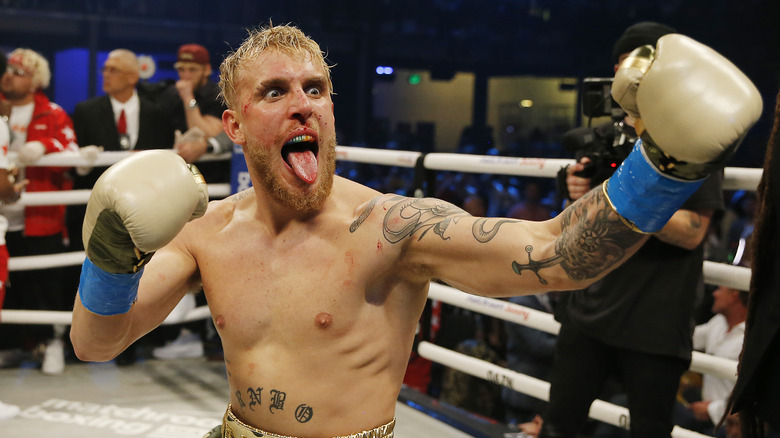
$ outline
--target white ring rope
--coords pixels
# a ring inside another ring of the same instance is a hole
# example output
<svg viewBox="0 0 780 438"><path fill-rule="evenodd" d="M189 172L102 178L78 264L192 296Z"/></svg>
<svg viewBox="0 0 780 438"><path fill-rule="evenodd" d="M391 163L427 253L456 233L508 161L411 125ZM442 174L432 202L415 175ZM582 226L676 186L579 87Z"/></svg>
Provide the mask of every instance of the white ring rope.
<svg viewBox="0 0 780 438"><path fill-rule="evenodd" d="M47 167L52 166L66 167L85 166L105 167L113 164L137 151L106 151L99 153L94 161L88 160L82 157L80 153L75 151L67 151L62 152L46 154L34 163L30 163L25 166ZM201 157L199 161L216 161L229 160L233 153L229 152L217 154L206 154ZM17 152L9 152L8 157L10 162L18 162L17 156Z"/></svg>
<svg viewBox="0 0 780 438"><path fill-rule="evenodd" d="M549 401L549 383L499 366L494 364L423 341L418 345L418 352L422 357L476 377L492 382L545 401ZM589 417L624 429L630 428L629 409L596 399L590 407ZM675 438L702 438L707 436L674 425L671 436Z"/></svg>
<svg viewBox="0 0 780 438"><path fill-rule="evenodd" d="M336 146L337 160L364 163L385 165L411 168L415 167L417 160L423 153L411 151L384 150L367 148L344 146Z"/></svg>
<svg viewBox="0 0 780 438"><path fill-rule="evenodd" d="M78 190L71 190L40 192L23 192L18 202L23 205L28 206L55 205L79 205L86 204L89 198L91 191L90 189L80 189ZM210 198L223 198L230 195L230 184L224 183L219 183L215 184L208 184L207 188Z"/></svg>
<svg viewBox="0 0 780 438"><path fill-rule="evenodd" d="M561 168L576 162L571 159L525 158L498 156L486 156L451 153L433 153L425 155L424 162L425 168L435 170L468 172L469 173L485 173L537 177L554 177Z"/></svg>
<svg viewBox="0 0 780 438"><path fill-rule="evenodd" d="M424 166L431 170L458 171L470 173L486 173L538 177L554 177L560 168L575 162L571 159L525 158L498 156L486 156L450 153L430 153L425 155ZM337 146L337 160L405 167L414 167L417 160L422 154L415 151L399 151L346 146ZM100 153L94 162L86 161L78 152L64 152L47 154L34 163L27 166L108 166L133 153L128 151L112 151ZM762 175L762 169L752 168L727 167L724 171L724 190L745 189L743 190L755 190ZM200 161L226 160L230 158L231 153L205 154Z"/></svg>
<svg viewBox="0 0 780 438"><path fill-rule="evenodd" d="M752 271L749 267L735 266L724 263L720 263L711 261L704 261L703 266L703 274L705 283L711 285L719 286L721 285L744 291L749 291L750 282Z"/></svg>
<svg viewBox="0 0 780 438"><path fill-rule="evenodd" d="M428 295L429 299L440 301L462 308L543 331L555 335L559 334L560 323L554 319L553 315L503 300L472 295L451 287L436 283L431 283ZM693 352L690 370L736 381L737 373L737 361L698 352Z"/></svg>
<svg viewBox="0 0 780 438"><path fill-rule="evenodd" d="M66 311L16 310L12 309L0 310L0 323L7 324L11 324L68 325L72 324L72 312ZM170 325L210 318L210 309L206 306L202 306L191 310L184 316L174 321L165 320L162 325Z"/></svg>

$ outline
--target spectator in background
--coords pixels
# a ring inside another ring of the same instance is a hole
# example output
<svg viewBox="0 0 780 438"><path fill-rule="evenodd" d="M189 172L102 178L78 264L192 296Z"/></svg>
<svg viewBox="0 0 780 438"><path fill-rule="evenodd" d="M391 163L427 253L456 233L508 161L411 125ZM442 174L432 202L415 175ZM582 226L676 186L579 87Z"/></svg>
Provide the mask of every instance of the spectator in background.
<svg viewBox="0 0 780 438"><path fill-rule="evenodd" d="M17 154L19 166L24 166L35 162L48 153L78 150L71 119L60 106L50 101L43 91L49 86L51 74L47 60L37 52L23 47L10 52L7 69L0 80L1 98L11 104L9 120L12 136L9 150ZM0 213L8 219L9 225L6 241L9 252L15 257L60 253L64 251L65 205L29 206L12 204L0 207ZM11 272L7 299L9 307L33 310L71 310L76 290L64 290L61 268L50 268L43 273L39 270ZM24 333L25 348L33 349L37 343L43 343L45 347L42 369L44 373L61 373L64 367L63 338L66 326L55 326L53 338L50 327L36 325ZM20 168L21 177L30 181L26 189L30 192L69 190L73 181L68 177L67 168L31 166Z"/></svg>
<svg viewBox="0 0 780 438"><path fill-rule="evenodd" d="M210 78L212 71L209 52L205 47L197 44L184 44L178 50L177 61L174 65L179 77L178 81L162 93L161 102L171 124L171 129L183 134L176 136L174 148L188 163L196 162L206 153L232 152L232 143L222 129L222 113L226 108L219 97L219 87ZM199 163L198 166L208 183L228 182L230 169L228 161Z"/></svg>
<svg viewBox="0 0 780 438"><path fill-rule="evenodd" d="M713 301L712 311L716 314L707 323L699 325L695 328L693 336L693 349L715 356L738 360L742 347L747 309L748 293L724 286L720 286L713 293ZM684 406L679 402L676 411L676 423L682 427L706 434L711 435L725 412L728 397L734 386L733 380L705 374L702 383L700 401L694 401ZM716 436L725 436L725 430L719 430Z"/></svg>
<svg viewBox="0 0 780 438"><path fill-rule="evenodd" d="M462 208L471 215L479 217L484 217L487 211L486 204L484 199L481 195L475 194L467 196L463 202Z"/></svg>
<svg viewBox="0 0 780 438"><path fill-rule="evenodd" d="M7 124L8 115L0 112L0 201L7 203L12 203L19 199L20 193L26 183L24 182L14 184L11 179L13 178L12 169L8 160L7 153L10 140L10 131ZM8 221L4 216L0 215L0 310L2 310L5 296L6 286L8 278L8 264L9 254L5 242L5 236L8 226ZM0 400L0 421L15 417L22 410L17 406L4 403ZM0 50L0 72L5 72L7 61L5 54ZM0 365L3 362L2 351L0 351Z"/></svg>
<svg viewBox="0 0 780 438"><path fill-rule="evenodd" d="M528 180L525 185L524 190L524 199L510 208L507 217L525 220L542 221L550 219L553 210L542 204L543 195L539 182Z"/></svg>
<svg viewBox="0 0 780 438"><path fill-rule="evenodd" d="M681 375L688 369L691 360L695 305L703 294L703 243L713 211L723 208L722 171L710 176L659 231L655 233L630 260L585 290L564 294L555 314L561 325L551 379L550 400L544 416L541 437L571 437L580 432L586 422L591 404L600 395L610 375L619 379L627 395L631 421L631 436L669 436L673 427L673 409ZM632 50L646 44L654 45L661 36L675 31L671 27L651 22L642 22L629 27L617 41L613 50L615 71ZM582 161L567 168L566 185L571 199L577 199L599 182L576 175L586 168ZM631 119L626 116L620 127L627 138L636 138ZM612 146L612 138L606 144Z"/></svg>
<svg viewBox="0 0 780 438"><path fill-rule="evenodd" d="M76 105L73 115L74 127L77 141L81 147L80 151L85 158L94 160L100 151L138 150L143 149L169 149L173 146L174 135L161 108L148 98L139 95L136 89L140 76L140 68L136 54L126 49L116 49L109 53L102 70L104 95L95 97L81 102ZM67 217L70 251L83 251L82 234L82 226L86 204L68 206ZM78 167L74 176L74 189L91 189L105 168ZM67 283L72 285L73 290L77 289L80 270L80 266L66 269ZM132 346L116 359L118 364L128 364L135 361L134 347Z"/></svg>

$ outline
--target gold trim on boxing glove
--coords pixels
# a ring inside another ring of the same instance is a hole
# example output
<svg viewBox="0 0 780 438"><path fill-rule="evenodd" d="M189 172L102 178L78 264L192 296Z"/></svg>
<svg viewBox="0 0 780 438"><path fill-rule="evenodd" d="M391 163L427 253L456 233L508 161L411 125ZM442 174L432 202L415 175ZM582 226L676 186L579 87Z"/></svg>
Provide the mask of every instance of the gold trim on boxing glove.
<svg viewBox="0 0 780 438"><path fill-rule="evenodd" d="M656 51L654 47L650 45L644 45L633 50L620 65L619 69L630 68L635 69L640 71L644 74L648 71L654 60Z"/></svg>
<svg viewBox="0 0 780 438"><path fill-rule="evenodd" d="M196 183L201 184L206 184L205 178L204 178L202 174L197 167L193 164L188 164L188 167L192 174L194 179L195 179Z"/></svg>
<svg viewBox="0 0 780 438"><path fill-rule="evenodd" d="M620 214L615 207L609 196L607 189L607 179L601 185L603 193L606 199L610 206L615 212L624 224L631 230L640 234L653 234L648 232L643 231L636 226L633 222L627 219Z"/></svg>

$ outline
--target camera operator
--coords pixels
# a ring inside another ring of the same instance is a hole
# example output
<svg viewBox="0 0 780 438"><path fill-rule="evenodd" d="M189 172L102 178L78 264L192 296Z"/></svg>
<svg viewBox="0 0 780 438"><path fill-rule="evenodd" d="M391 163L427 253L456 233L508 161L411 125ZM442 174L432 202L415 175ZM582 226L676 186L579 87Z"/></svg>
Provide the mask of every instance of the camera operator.
<svg viewBox="0 0 780 438"><path fill-rule="evenodd" d="M571 293L562 298L554 316L561 324L551 379L550 400L543 418L542 437L574 437L585 425L591 403L597 398L628 397L631 437L669 437L673 427L672 414L680 377L688 368L691 361L694 308L704 292L702 274L703 242L713 211L723 208L722 172L711 176L673 216L667 225L653 235L632 259L587 289ZM566 135L568 147L579 155L578 162L565 169L565 197L576 200L611 174L637 139L632 119L621 114L608 123L594 128L579 128ZM676 31L667 26L651 22L642 22L629 27L617 41L612 52L616 69L632 49L648 44L654 46L661 36ZM604 391L611 386L615 388L612 392Z"/></svg>

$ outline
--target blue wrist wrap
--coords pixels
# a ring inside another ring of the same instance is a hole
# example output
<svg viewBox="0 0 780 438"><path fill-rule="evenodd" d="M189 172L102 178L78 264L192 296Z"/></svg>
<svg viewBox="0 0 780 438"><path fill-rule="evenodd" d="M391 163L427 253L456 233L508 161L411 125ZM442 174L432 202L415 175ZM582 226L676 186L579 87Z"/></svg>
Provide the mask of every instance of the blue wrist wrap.
<svg viewBox="0 0 780 438"><path fill-rule="evenodd" d="M632 223L642 232L651 233L660 230L685 201L700 187L704 180L688 181L674 178L660 173L645 157L641 138L615 173L606 183L606 194L617 213Z"/></svg>
<svg viewBox="0 0 780 438"><path fill-rule="evenodd" d="M137 292L143 269L133 274L115 274L109 273L94 265L87 257L83 264L80 277L79 294L83 306L92 312L103 316L122 314L129 311L137 296Z"/></svg>

